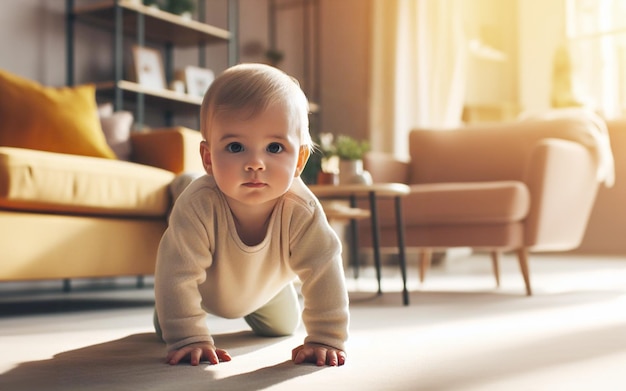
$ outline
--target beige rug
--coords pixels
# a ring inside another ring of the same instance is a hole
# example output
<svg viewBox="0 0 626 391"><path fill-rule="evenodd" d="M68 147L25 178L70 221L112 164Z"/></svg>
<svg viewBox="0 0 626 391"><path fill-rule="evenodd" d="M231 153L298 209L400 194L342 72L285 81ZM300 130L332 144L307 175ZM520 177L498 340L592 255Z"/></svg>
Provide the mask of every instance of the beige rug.
<svg viewBox="0 0 626 391"><path fill-rule="evenodd" d="M253 337L242 320L209 319L217 344L231 353L233 361L213 366L163 365L163 345L151 334L152 295L150 289L81 289L66 296L49 291L22 294L0 291L0 390L337 390L625 390L626 383L626 260L564 257L533 257L530 262L535 294L530 298L523 296L523 286L514 259L504 258L502 288L494 289L488 258L474 256L469 259L456 259L431 272L425 285L420 287L411 269L411 306L402 307L397 270L387 269L383 296L376 296L370 269L359 281L350 280L352 322L347 365L339 368L319 368L311 365L295 366L289 361L291 349L300 343L304 333L289 338L267 339Z"/></svg>

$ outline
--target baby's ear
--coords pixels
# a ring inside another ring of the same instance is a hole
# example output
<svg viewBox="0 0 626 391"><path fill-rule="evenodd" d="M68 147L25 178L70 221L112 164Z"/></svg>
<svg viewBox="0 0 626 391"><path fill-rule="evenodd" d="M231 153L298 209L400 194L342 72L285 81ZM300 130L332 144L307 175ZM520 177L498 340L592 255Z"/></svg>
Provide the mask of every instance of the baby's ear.
<svg viewBox="0 0 626 391"><path fill-rule="evenodd" d="M295 177L299 177L302 172L309 158L310 154L310 149L306 146L300 146L300 147L296 169L294 176Z"/></svg>
<svg viewBox="0 0 626 391"><path fill-rule="evenodd" d="M203 166L205 170L208 175L212 175L212 165L210 149L208 145L207 141L203 140L200 144L200 153L202 161Z"/></svg>

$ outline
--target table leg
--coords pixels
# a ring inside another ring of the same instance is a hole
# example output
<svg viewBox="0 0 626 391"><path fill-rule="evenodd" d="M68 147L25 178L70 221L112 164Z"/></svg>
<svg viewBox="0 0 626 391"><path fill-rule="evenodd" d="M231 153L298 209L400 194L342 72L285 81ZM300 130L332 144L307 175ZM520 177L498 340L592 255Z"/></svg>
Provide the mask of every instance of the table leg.
<svg viewBox="0 0 626 391"><path fill-rule="evenodd" d="M373 191L369 193L369 197L371 217L371 224L373 244L374 259L378 284L378 295L382 294L381 281L381 261L380 257L379 232L379 228L377 212L377 204L376 195Z"/></svg>
<svg viewBox="0 0 626 391"><path fill-rule="evenodd" d="M405 249L404 232L404 226L402 214L402 201L400 196L395 197L395 206L396 218L397 230L398 248L399 260L401 271L403 283L403 304L408 306L409 302L409 295L407 287L407 280L406 257Z"/></svg>
<svg viewBox="0 0 626 391"><path fill-rule="evenodd" d="M358 280L359 274L359 266L360 268L358 253L358 234L357 219L351 219L350 222L351 235L350 248L350 262L353 267L354 278ZM356 198L354 195L350 197L350 208L357 208Z"/></svg>

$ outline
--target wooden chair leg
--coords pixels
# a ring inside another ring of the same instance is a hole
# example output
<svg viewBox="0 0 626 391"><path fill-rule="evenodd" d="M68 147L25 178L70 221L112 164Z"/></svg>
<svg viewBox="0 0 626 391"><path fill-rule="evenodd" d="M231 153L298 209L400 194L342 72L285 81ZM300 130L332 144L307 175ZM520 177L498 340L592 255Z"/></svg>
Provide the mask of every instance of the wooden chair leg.
<svg viewBox="0 0 626 391"><path fill-rule="evenodd" d="M528 262L528 251L525 247L517 251L518 259L520 267L524 281L527 295L530 296L532 295L532 291L530 281Z"/></svg>
<svg viewBox="0 0 626 391"><path fill-rule="evenodd" d="M495 250L491 252L491 256L493 268L493 271L496 282L496 286L500 288L500 270L499 265L500 251Z"/></svg>
<svg viewBox="0 0 626 391"><path fill-rule="evenodd" d="M432 250L430 249L423 249L420 254L419 263L419 277L420 283L423 283L425 278L426 273L431 263Z"/></svg>

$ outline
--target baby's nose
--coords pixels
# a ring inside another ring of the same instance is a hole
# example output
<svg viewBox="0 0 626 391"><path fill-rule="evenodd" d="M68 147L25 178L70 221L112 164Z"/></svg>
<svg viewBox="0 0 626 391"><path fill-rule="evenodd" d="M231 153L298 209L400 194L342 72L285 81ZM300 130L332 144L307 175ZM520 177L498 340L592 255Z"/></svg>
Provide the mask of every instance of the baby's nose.
<svg viewBox="0 0 626 391"><path fill-rule="evenodd" d="M264 168L264 164L262 160L262 159L257 156L251 156L250 160L247 162L246 166L246 170L248 171L252 171L263 170Z"/></svg>

